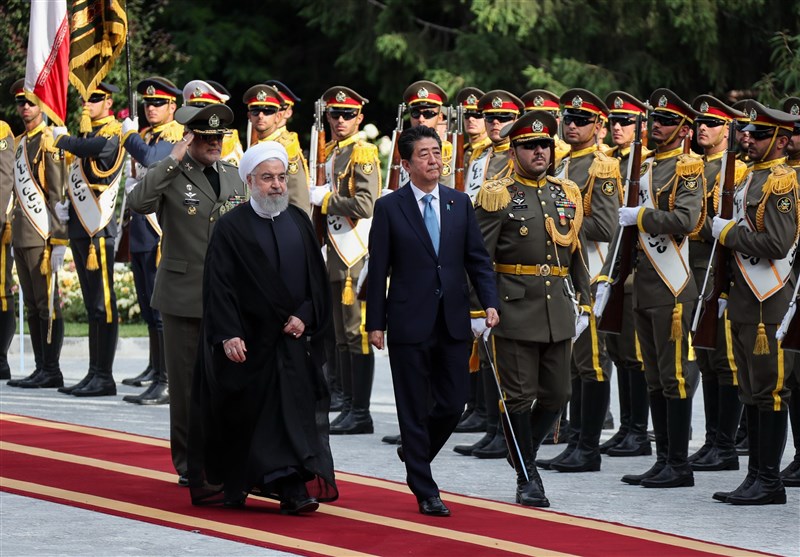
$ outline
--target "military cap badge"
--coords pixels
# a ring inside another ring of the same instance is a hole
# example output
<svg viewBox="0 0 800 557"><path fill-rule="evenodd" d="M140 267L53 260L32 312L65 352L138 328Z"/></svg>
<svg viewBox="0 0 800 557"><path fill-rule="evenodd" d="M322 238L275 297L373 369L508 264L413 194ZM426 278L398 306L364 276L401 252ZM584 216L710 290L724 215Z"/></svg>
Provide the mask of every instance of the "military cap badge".
<svg viewBox="0 0 800 557"><path fill-rule="evenodd" d="M752 107L749 114L750 118L750 119L755 121L757 118L757 113L755 109L753 108Z"/></svg>
<svg viewBox="0 0 800 557"><path fill-rule="evenodd" d="M790 108L789 113L792 115L796 115L794 116L800 115L800 106L797 104L793 104Z"/></svg>
<svg viewBox="0 0 800 557"><path fill-rule="evenodd" d="M7 140L3 139L1 140L0 141L0 151L4 151L5 150L8 148L8 144Z"/></svg>
<svg viewBox="0 0 800 557"><path fill-rule="evenodd" d="M474 94L470 94L467 98L466 100L467 104L471 105L475 105L477 102L477 98Z"/></svg>
<svg viewBox="0 0 800 557"><path fill-rule="evenodd" d="M503 103L502 99L499 97L495 97L492 101L491 105L494 109L498 109L502 107Z"/></svg>
<svg viewBox="0 0 800 557"><path fill-rule="evenodd" d="M583 99L578 95L576 95L572 100L571 104L573 108L579 109L582 108L583 103Z"/></svg>
<svg viewBox="0 0 800 557"><path fill-rule="evenodd" d="M658 107L663 108L664 108L668 105L668 101L667 96L663 95L659 98L658 103Z"/></svg>
<svg viewBox="0 0 800 557"><path fill-rule="evenodd" d="M537 133L539 133L543 131L544 127L543 123L539 120L535 120L532 126L533 131Z"/></svg>
<svg viewBox="0 0 800 557"><path fill-rule="evenodd" d="M341 103L345 101L347 97L345 93L341 90L337 92L335 99L337 102Z"/></svg>
<svg viewBox="0 0 800 557"><path fill-rule="evenodd" d="M267 96L266 92L263 90L259 90L256 96L257 101L258 101L262 102L266 100Z"/></svg>
<svg viewBox="0 0 800 557"><path fill-rule="evenodd" d="M216 128L220 126L220 121L219 117L215 114L212 114L208 121L208 125L212 128Z"/></svg>
<svg viewBox="0 0 800 557"><path fill-rule="evenodd" d="M151 85L147 87L146 92L147 95L154 95L155 93L155 87L152 85Z"/></svg>
<svg viewBox="0 0 800 557"><path fill-rule="evenodd" d="M428 98L429 94L428 90L426 88L422 87L417 92L418 99L419 98Z"/></svg>
<svg viewBox="0 0 800 557"><path fill-rule="evenodd" d="M614 107L617 109L621 109L624 105L624 103L621 97L617 96L614 101Z"/></svg>
<svg viewBox="0 0 800 557"><path fill-rule="evenodd" d="M542 96L538 95L533 99L533 105L536 107L543 107L544 105L544 99Z"/></svg>
<svg viewBox="0 0 800 557"><path fill-rule="evenodd" d="M201 88L200 87L196 87L193 92L191 96L195 98L200 97L203 95L203 92Z"/></svg>
<svg viewBox="0 0 800 557"><path fill-rule="evenodd" d="M700 106L700 111L704 113L708 112L709 108L709 106L708 102L704 101Z"/></svg>

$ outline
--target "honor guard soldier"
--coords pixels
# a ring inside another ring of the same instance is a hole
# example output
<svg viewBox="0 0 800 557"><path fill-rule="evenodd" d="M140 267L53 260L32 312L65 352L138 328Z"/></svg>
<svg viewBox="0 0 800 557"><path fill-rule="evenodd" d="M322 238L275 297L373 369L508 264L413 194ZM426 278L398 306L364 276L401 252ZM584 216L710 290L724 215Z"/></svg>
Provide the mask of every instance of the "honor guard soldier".
<svg viewBox="0 0 800 557"><path fill-rule="evenodd" d="M63 378L59 364L64 329L57 283L57 272L62 266L67 243L67 228L56 218L55 207L65 195L66 175L64 156L54 145L52 128L45 125L41 109L30 92L24 92L24 80L20 79L13 84L10 91L15 98L17 111L25 127L25 132L16 139L13 181L15 199L11 216L12 243L19 281L23 295L36 369L24 379L10 380L7 385L29 388L63 387ZM8 221L3 230L3 249L5 254ZM4 263L2 272L11 272ZM13 141L7 148L14 149Z"/></svg>
<svg viewBox="0 0 800 557"><path fill-rule="evenodd" d="M325 217L327 263L334 301L333 314L336 348L337 367L341 374L344 402L343 410L331 423L330 434L360 434L373 433L374 428L369 409L374 373L374 355L364 329L362 303L355 298L356 282L365 264L368 236L374 205L381 189L381 173L377 147L358 138L358 130L363 118L362 108L369 101L348 87L336 86L329 89L322 95L332 139L326 146L326 166L327 184L315 187L310 194L312 205L317 206Z"/></svg>
<svg viewBox="0 0 800 557"><path fill-rule="evenodd" d="M795 124L791 137L786 149L787 153L787 164L794 168L800 167L800 124ZM800 97L789 97L783 101L783 111L791 115L796 116L800 115Z"/></svg>
<svg viewBox="0 0 800 557"><path fill-rule="evenodd" d="M561 96L560 101L564 106L562 118L564 139L571 147L570 153L561 161L555 171L555 176L576 183L581 191L583 214L582 231L585 237L583 250L588 262L588 269L592 285L596 282L608 252L608 246L616 229L621 198L619 160L601 153L596 140L599 129L603 126L602 118L609 110L600 98L585 89L570 89ZM572 392L570 400L570 433L568 447L553 460L541 460L536 463L544 468L565 472L599 471L601 463L599 441L610 398L610 379L605 362L607 358L603 335L598 332L594 316L590 314L588 332L579 338L572 347Z"/></svg>
<svg viewBox="0 0 800 557"><path fill-rule="evenodd" d="M745 111L749 98L735 102L732 106L732 108L744 113L745 117L741 118L737 118L736 137L739 152L736 159L743 161L750 166L754 163L750 159L748 153L749 134L743 130L749 125L750 121L749 116Z"/></svg>
<svg viewBox="0 0 800 557"><path fill-rule="evenodd" d="M184 105L201 108L213 104L225 104L230 98L230 93L220 84L211 80L192 80L185 85L183 91ZM229 129L224 136L221 160L237 166L243 155L243 149L236 129Z"/></svg>
<svg viewBox="0 0 800 557"><path fill-rule="evenodd" d="M149 305L153 292L159 256L159 248L162 231L155 213L143 215L130 210L129 234L130 238L131 266L142 316L148 326L150 353L150 366L138 377L123 379L123 384L149 387L140 395L125 395L123 401L146 405L165 404L169 402L168 380L164 358L163 324L160 313ZM133 190L144 177L148 167L168 157L175 144L183 138L184 127L173 119L177 106L177 100L182 91L166 78L156 76L142 80L136 87L143 101L145 116L149 125L138 134L138 120L126 119L123 123L124 146L133 159L133 166L126 179L125 186L126 194Z"/></svg>
<svg viewBox="0 0 800 557"><path fill-rule="evenodd" d="M492 332L496 370L505 396L505 406L519 449L511 448L517 475L516 501L524 505L542 507L550 506L534 463L539 447L559 416L570 395L569 365L572 341L588 324L588 315L584 313L577 318L577 312L586 312L590 309L589 277L580 250L582 243L583 202L577 184L552 176L556 120L547 112L531 112L503 129L501 137L510 141L514 168L509 176L485 182L476 200L476 215L490 257L495 263L502 321ZM540 318L534 325L531 316Z"/></svg>
<svg viewBox="0 0 800 557"><path fill-rule="evenodd" d="M187 448L192 378L201 328L202 306L202 281L207 245L219 217L246 200L246 190L234 165L220 160L224 136L233 123L233 112L224 104L217 102L203 107L183 106L175 112L175 119L187 129L186 135L172 147L170 155L151 167L138 185L130 192L129 201L132 209L143 214L158 213L162 231L161 253L151 305L162 314L165 347L165 361L170 389L170 441L173 465L180 476L178 484L187 485Z"/></svg>
<svg viewBox="0 0 800 557"><path fill-rule="evenodd" d="M560 127L560 97L554 93L550 91L542 89L534 89L527 92L519 98L524 102L524 112L527 113L531 111L547 111L554 117ZM561 161L570 151L570 146L561 138L558 132L555 137L556 157L554 164L557 168Z"/></svg>
<svg viewBox="0 0 800 557"><path fill-rule="evenodd" d="M453 167L454 162L453 153L453 144L445 137L446 133L442 133L442 126L447 124L443 107L448 101L448 97L444 90L435 83L423 80L415 82L408 86L403 94L403 98L409 117L410 128L422 125L436 129L442 140L442 159L444 166L440 182L452 188L454 184L455 173ZM400 187L406 185L409 180L407 172L401 168Z"/></svg>
<svg viewBox="0 0 800 557"><path fill-rule="evenodd" d="M288 122L293 115L293 111L295 104L302 101L287 85L277 80L267 80L264 84L273 86L279 93L281 101L281 105L278 117L277 125L283 135L293 135L298 142L296 133L288 131L287 126Z"/></svg>
<svg viewBox="0 0 800 557"><path fill-rule="evenodd" d="M503 90L492 90L483 95L478 101L478 107L483 115L488 136L492 142L491 148L482 170L480 177L483 181L492 180L508 177L513 171L513 165L509 152L510 142L507 136L500 134L503 128L516 120L522 112L524 107L522 101L512 94Z"/></svg>
<svg viewBox="0 0 800 557"><path fill-rule="evenodd" d="M696 113L689 105L670 90L661 88L651 94L650 103L653 107L651 137L656 145L656 153L642 164L639 194L639 207L620 207L619 226L637 226L638 236L634 281L634 306L636 331L641 350L649 392L657 455L656 463L644 474L623 476L622 482L652 488L669 488L695 485L692 470L687 459L691 420L691 402L695 382L687 374L689 329L693 306L698 291L689 268L688 237L703 225L705 191L702 160L698 155L683 155L683 141L688 140ZM601 307L609 287L608 283L602 283L597 290L597 305ZM608 275L610 257L603 270L603 275Z"/></svg>
<svg viewBox="0 0 800 557"><path fill-rule="evenodd" d="M114 245L117 232L115 213L119 184L122 176L124 153L121 134L121 124L114 118L112 110L112 94L119 91L116 86L101 82L84 102L84 112L91 120L91 131L82 133L80 137L69 136L65 128L53 128L57 147L73 154L76 158L69 170L67 190L69 197L56 206L57 216L68 228L68 234L88 318L90 355L89 370L83 380L74 386L58 389L65 393L80 397L110 396L116 394L116 386L113 376L113 367L118 335L118 313L114 288Z"/></svg>
<svg viewBox="0 0 800 557"><path fill-rule="evenodd" d="M647 435L649 412L647 386L643 365L637 354L633 306L633 277L629 274L624 287L622 328L619 334L606 334L605 339L607 351L616 368L620 409L620 428L609 440L600 445L600 452L612 456L635 456L652 454L652 447ZM648 106L630 94L622 91L613 91L606 96L605 103L609 110L609 121L612 140L616 148L608 155L618 158L621 177L620 187L627 183L631 160L631 145L635 136L636 115L641 116L642 145L646 144L647 114ZM642 160L646 160L650 153L643 147Z"/></svg>
<svg viewBox="0 0 800 557"><path fill-rule="evenodd" d="M786 148L799 117L765 107L756 101L748 101L744 108L752 122L743 130L749 133L748 153L754 164L751 173L735 192L733 220L713 217L712 235L733 254L732 283L727 307L732 330L733 344L742 399L745 407L750 448L747 474L742 484L732 492L714 493L714 499L738 505L786 504L786 493L779 472L787 432L788 404L795 353L783 350L776 336L777 329L792 299L795 276L793 269L798 237L798 180L796 171L786 164Z"/></svg>
<svg viewBox="0 0 800 557"><path fill-rule="evenodd" d="M12 207L12 196L14 185L14 170L15 138L9 125L4 121L0 119L0 232L2 236L0 240L0 379L5 380L10 379L10 369L7 359L7 354L15 332L16 317L14 299L11 289L13 258L11 252L11 230L10 211Z"/></svg>
<svg viewBox="0 0 800 557"><path fill-rule="evenodd" d="M705 420L705 441L702 447L689 457L693 471L739 470L739 464L735 446L735 435L742 411L738 391L737 368L729 341L731 337L731 324L724 312L717 328L716 346L715 350L695 349L696 360L701 373ZM722 164L727 147L730 122L745 115L712 96L700 94L691 104L697 113L695 139L703 151L707 214L703 226L699 232L690 236L689 251L690 263L697 287L702 289L708 268L708 284L713 286L715 269L711 257L714 239L711 233L711 222L719 209L720 185L723 181ZM743 161L736 161L734 182L738 185L749 170Z"/></svg>
<svg viewBox="0 0 800 557"><path fill-rule="evenodd" d="M310 212L308 185L308 168L296 134L279 125L282 119L284 102L278 90L273 86L262 84L258 84L251 87L245 92L243 100L248 110L248 117L255 132L255 143L270 141L276 141L280 143L286 148L289 158L287 173L287 185L290 203L305 211Z"/></svg>
<svg viewBox="0 0 800 557"><path fill-rule="evenodd" d="M491 152L492 143L488 136L483 115L478 108L478 101L485 93L477 88L468 87L459 91L456 97L456 104L462 106L464 120L463 125L469 142L465 147L464 165L465 169L464 179L465 185L464 191L474 200L484 180L483 173L486 163Z"/></svg>

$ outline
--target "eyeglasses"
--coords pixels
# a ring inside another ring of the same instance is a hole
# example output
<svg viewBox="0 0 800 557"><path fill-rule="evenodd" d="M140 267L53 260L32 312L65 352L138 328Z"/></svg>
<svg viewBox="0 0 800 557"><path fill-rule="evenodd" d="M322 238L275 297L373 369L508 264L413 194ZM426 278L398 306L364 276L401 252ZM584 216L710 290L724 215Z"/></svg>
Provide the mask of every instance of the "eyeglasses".
<svg viewBox="0 0 800 557"><path fill-rule="evenodd" d="M256 175L254 172L253 176L262 182L266 183L270 183L274 181L281 183L284 183L286 180L286 174L277 174L279 175L266 174Z"/></svg>
<svg viewBox="0 0 800 557"><path fill-rule="evenodd" d="M771 138L774 134L774 130L770 129L766 129L768 130L764 130L752 131L748 132L751 139L759 141Z"/></svg>
<svg viewBox="0 0 800 557"><path fill-rule="evenodd" d="M661 126L670 127L678 125L680 121L679 117L660 114L656 113L651 115L653 122L658 124Z"/></svg>
<svg viewBox="0 0 800 557"><path fill-rule="evenodd" d="M416 119L423 117L427 119L433 119L439 114L439 110L430 109L426 110L418 109L411 109L410 114L411 118Z"/></svg>
<svg viewBox="0 0 800 557"><path fill-rule="evenodd" d="M25 98L18 98L20 99L16 99L16 104L17 106L22 107L27 105L32 107L36 104Z"/></svg>
<svg viewBox="0 0 800 557"><path fill-rule="evenodd" d="M505 123L510 122L516 118L516 115L511 113L489 113L484 115L484 119L489 123L498 122Z"/></svg>
<svg viewBox="0 0 800 557"><path fill-rule="evenodd" d="M144 99L143 103L145 107L160 107L165 105L171 102L167 99L155 98L150 99Z"/></svg>
<svg viewBox="0 0 800 557"><path fill-rule="evenodd" d="M573 115L565 115L563 118L563 122L564 126L568 126L573 123L576 127L583 127L587 126L596 122L596 118L585 117Z"/></svg>
<svg viewBox="0 0 800 557"><path fill-rule="evenodd" d="M222 142L224 137L223 133L206 134L202 133L195 133L195 138L203 142L207 143Z"/></svg>
<svg viewBox="0 0 800 557"><path fill-rule="evenodd" d="M483 119L483 114L479 112L464 112L462 116L466 119Z"/></svg>
<svg viewBox="0 0 800 557"><path fill-rule="evenodd" d="M515 143L514 147L524 150L531 151L535 150L538 148L545 149L549 148L552 144L552 140L548 139L537 139L529 141L522 143Z"/></svg>
<svg viewBox="0 0 800 557"><path fill-rule="evenodd" d="M724 125L725 123L724 121L717 119L705 119L696 121L698 129L700 125L704 125L709 128L715 128Z"/></svg>
<svg viewBox="0 0 800 557"><path fill-rule="evenodd" d="M635 118L625 117L610 117L610 123L612 126L616 124L620 125L622 127L626 127L631 126L635 124Z"/></svg>
<svg viewBox="0 0 800 557"><path fill-rule="evenodd" d="M105 101L107 97L107 95L96 94L92 94L84 102L93 104Z"/></svg>
<svg viewBox="0 0 800 557"><path fill-rule="evenodd" d="M332 120L337 120L341 118L347 121L352 120L360 113L356 110L332 110L327 111L329 115Z"/></svg>
<svg viewBox="0 0 800 557"><path fill-rule="evenodd" d="M277 113L277 109L273 107L254 107L249 110L249 113L253 116L258 116L259 114L263 114L267 116L273 115Z"/></svg>

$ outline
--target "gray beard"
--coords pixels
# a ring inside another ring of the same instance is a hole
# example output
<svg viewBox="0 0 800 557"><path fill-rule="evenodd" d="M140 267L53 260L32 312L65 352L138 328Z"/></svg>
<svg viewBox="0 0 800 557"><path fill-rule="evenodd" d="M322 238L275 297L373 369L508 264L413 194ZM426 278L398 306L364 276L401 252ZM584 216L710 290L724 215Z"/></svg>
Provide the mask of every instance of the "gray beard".
<svg viewBox="0 0 800 557"><path fill-rule="evenodd" d="M262 195L253 189L250 194L254 201L262 211L268 214L283 213L288 207L289 201L288 190L278 198L274 198L268 195Z"/></svg>

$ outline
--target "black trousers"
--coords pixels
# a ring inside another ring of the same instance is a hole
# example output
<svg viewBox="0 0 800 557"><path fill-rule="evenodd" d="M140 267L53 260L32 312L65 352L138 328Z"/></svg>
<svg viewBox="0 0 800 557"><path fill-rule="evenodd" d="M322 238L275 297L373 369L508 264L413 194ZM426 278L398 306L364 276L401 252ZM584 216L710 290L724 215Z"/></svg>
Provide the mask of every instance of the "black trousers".
<svg viewBox="0 0 800 557"><path fill-rule="evenodd" d="M157 267L156 262L158 248L157 246L148 252L131 252L131 269L133 274L137 297L143 320L147 323L148 327L152 329L162 330L162 319L159 311L151 307L150 302L153 292Z"/></svg>

